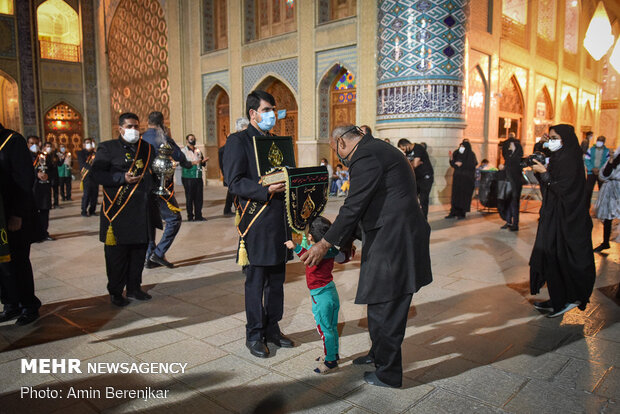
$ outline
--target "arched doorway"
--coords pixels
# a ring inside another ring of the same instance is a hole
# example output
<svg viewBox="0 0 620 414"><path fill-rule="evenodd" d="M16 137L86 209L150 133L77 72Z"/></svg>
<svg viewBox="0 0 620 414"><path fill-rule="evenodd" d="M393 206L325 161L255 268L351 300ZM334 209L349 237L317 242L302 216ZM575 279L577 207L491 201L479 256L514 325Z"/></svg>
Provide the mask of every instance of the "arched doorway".
<svg viewBox="0 0 620 414"><path fill-rule="evenodd" d="M230 126L229 103L229 98L227 93L223 90L221 90L218 95L216 99L216 128L217 134L218 148L224 146L227 138L230 134Z"/></svg>
<svg viewBox="0 0 620 414"><path fill-rule="evenodd" d="M488 157L488 142L485 135L487 94L487 83L480 65L476 65L469 71L468 86L466 101L466 119L467 125L463 132L463 137L469 139L478 151L482 159Z"/></svg>
<svg viewBox="0 0 620 414"><path fill-rule="evenodd" d="M561 121L568 124L575 125L575 112L573 100L570 93L569 93L564 100L562 104L561 117Z"/></svg>
<svg viewBox="0 0 620 414"><path fill-rule="evenodd" d="M74 169L77 163L76 151L82 149L83 133L83 120L80 113L66 103L62 102L51 108L45 115L44 132L46 142L55 143L58 147L62 144L66 146L68 152L73 155L72 160Z"/></svg>
<svg viewBox="0 0 620 414"><path fill-rule="evenodd" d="M510 132L515 133L517 139L521 140L522 130L522 122L524 114L524 103L521 89L516 78L513 76L505 84L501 91L501 96L499 104L499 124L498 133L500 138L506 138Z"/></svg>
<svg viewBox="0 0 620 414"><path fill-rule="evenodd" d="M277 79L270 77L261 83L257 89L262 89L274 96L276 102L277 114L277 121L275 126L270 132L275 135L284 136L292 136L296 159L297 159L298 120L298 107L294 95L284 83Z"/></svg>
<svg viewBox="0 0 620 414"><path fill-rule="evenodd" d="M590 101L587 101L586 103L582 125L581 124L582 139L586 137L584 136L590 131L592 131L593 123L593 112L591 106Z"/></svg>
<svg viewBox="0 0 620 414"><path fill-rule="evenodd" d="M1 71L0 72L0 122L6 128L18 131L21 130L20 123L18 86L16 81L8 75Z"/></svg>
<svg viewBox="0 0 620 414"><path fill-rule="evenodd" d="M336 127L341 125L356 124L356 83L355 76L343 67L341 75L332 82L330 90L330 132ZM335 151L331 151L331 163L334 168L338 161Z"/></svg>
<svg viewBox="0 0 620 414"><path fill-rule="evenodd" d="M553 106L549 92L546 86L543 86L536 98L536 102L534 122L534 137L540 137L547 131L553 120L554 114Z"/></svg>
<svg viewBox="0 0 620 414"><path fill-rule="evenodd" d="M169 108L168 60L167 41L168 30L163 9L158 0L142 0L138 2L127 0L121 0L112 19L108 39L108 62L111 94L112 131L116 126L118 117L121 113L129 111L137 114L141 120L142 129L146 129L146 118L151 111L161 111L164 116L164 123L169 126L170 113Z"/></svg>

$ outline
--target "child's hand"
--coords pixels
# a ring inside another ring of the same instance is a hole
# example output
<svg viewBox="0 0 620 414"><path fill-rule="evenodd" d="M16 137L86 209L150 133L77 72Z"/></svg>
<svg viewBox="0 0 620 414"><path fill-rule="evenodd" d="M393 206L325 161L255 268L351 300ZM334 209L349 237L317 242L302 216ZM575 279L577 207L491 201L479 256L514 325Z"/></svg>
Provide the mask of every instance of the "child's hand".
<svg viewBox="0 0 620 414"><path fill-rule="evenodd" d="M295 247L295 245L292 240L289 240L284 243L287 248L290 249L294 249Z"/></svg>

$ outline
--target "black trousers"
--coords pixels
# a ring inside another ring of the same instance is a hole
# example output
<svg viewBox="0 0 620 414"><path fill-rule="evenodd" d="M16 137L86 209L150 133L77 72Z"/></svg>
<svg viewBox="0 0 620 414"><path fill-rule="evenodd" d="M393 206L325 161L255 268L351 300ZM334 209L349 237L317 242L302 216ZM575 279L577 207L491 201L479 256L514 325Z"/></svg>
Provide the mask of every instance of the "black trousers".
<svg viewBox="0 0 620 414"><path fill-rule="evenodd" d="M232 212L232 207L234 199L235 196L228 190L227 189L226 202L225 200L224 212L225 214L231 212Z"/></svg>
<svg viewBox="0 0 620 414"><path fill-rule="evenodd" d="M398 387L402 386L402 359L401 346L405 333L408 313L413 294L406 294L391 301L374 304L368 304L367 309L369 332L372 344L369 354L374 360L377 377L386 384Z"/></svg>
<svg viewBox="0 0 620 414"><path fill-rule="evenodd" d="M58 207L59 205L59 188L60 184L59 177L55 177L50 179L50 181L52 189L53 202L53 206Z"/></svg>
<svg viewBox="0 0 620 414"><path fill-rule="evenodd" d="M601 187L604 183L602 181L598 179L598 176L591 173L587 175L586 184L586 195L587 205L590 206L593 193L593 191L595 186L598 182L598 190L600 191Z"/></svg>
<svg viewBox="0 0 620 414"><path fill-rule="evenodd" d="M110 295L122 295L125 286L128 293L133 293L139 291L141 286L144 263L148 244L143 244L123 244L111 246L105 245L104 249L108 281L107 288Z"/></svg>
<svg viewBox="0 0 620 414"><path fill-rule="evenodd" d="M41 234L41 239L43 239L49 236L48 230L49 226L49 214L50 210L48 209L44 209L46 210L38 210L37 212L37 216L39 220L40 224Z"/></svg>
<svg viewBox="0 0 620 414"><path fill-rule="evenodd" d="M519 223L520 206L522 187L514 187L511 191L510 197L506 211L506 222L513 226L518 227Z"/></svg>
<svg viewBox="0 0 620 414"><path fill-rule="evenodd" d="M92 214L95 213L96 208L97 204L98 193L99 189L97 184L88 179L84 180L84 190L82 198L81 208L82 214L87 212Z"/></svg>
<svg viewBox="0 0 620 414"><path fill-rule="evenodd" d="M186 204L186 208L189 220L198 219L202 218L203 196L203 191L204 183L202 178L182 178L183 186L185 190Z"/></svg>
<svg viewBox="0 0 620 414"><path fill-rule="evenodd" d="M259 266L249 265L244 270L246 278L245 285L246 331L246 337L248 341L262 340L266 336L272 335L280 332L278 322L282 319L283 311L283 285L285 278L285 263L272 266Z"/></svg>
<svg viewBox="0 0 620 414"><path fill-rule="evenodd" d="M416 185L417 193L422 211L426 219L428 216L429 197L432 186L434 180L432 176L428 178L421 178L416 181Z"/></svg>
<svg viewBox="0 0 620 414"><path fill-rule="evenodd" d="M21 308L23 312L32 312L36 311L40 308L41 302L35 295L33 271L29 257L30 253L30 244L29 237L22 230L15 232L8 232L9 247L11 256L11 261L7 263L0 263L0 301L4 304L6 308Z"/></svg>
<svg viewBox="0 0 620 414"><path fill-rule="evenodd" d="M71 177L59 177L60 188L60 192L62 200L66 201L71 199L71 186L72 184Z"/></svg>

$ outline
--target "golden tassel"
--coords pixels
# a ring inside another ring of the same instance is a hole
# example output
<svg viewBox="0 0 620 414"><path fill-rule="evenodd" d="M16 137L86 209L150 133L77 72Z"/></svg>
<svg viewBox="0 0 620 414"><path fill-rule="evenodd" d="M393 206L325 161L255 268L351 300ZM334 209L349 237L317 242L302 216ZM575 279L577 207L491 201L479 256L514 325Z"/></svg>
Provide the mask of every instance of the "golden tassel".
<svg viewBox="0 0 620 414"><path fill-rule="evenodd" d="M170 210L170 211L180 213L181 211L181 209L180 208L173 205L170 201L166 201L167 205Z"/></svg>
<svg viewBox="0 0 620 414"><path fill-rule="evenodd" d="M11 257L10 254L6 254L8 255L0 256L0 263L6 263L11 261Z"/></svg>
<svg viewBox="0 0 620 414"><path fill-rule="evenodd" d="M106 233L105 245L111 246L115 246L117 244L116 241L113 231L111 222Z"/></svg>
<svg viewBox="0 0 620 414"><path fill-rule="evenodd" d="M81 179L79 187L80 191L83 191L84 189L84 181L82 180Z"/></svg>
<svg viewBox="0 0 620 414"><path fill-rule="evenodd" d="M236 209L235 218L235 226L237 227L239 224L241 220L241 217L239 213L239 209Z"/></svg>
<svg viewBox="0 0 620 414"><path fill-rule="evenodd" d="M246 266L250 264L247 251L245 246L245 242L242 238L240 241L238 253L238 259L237 264L241 266Z"/></svg>

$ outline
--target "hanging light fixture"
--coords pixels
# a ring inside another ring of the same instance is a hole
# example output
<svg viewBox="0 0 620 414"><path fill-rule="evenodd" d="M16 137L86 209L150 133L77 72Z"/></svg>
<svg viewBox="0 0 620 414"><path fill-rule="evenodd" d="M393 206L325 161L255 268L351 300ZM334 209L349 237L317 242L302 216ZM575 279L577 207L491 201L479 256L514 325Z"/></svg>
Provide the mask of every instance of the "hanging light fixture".
<svg viewBox="0 0 620 414"><path fill-rule="evenodd" d="M619 36L614 48L609 58L609 62L614 69L618 72L620 73L620 36Z"/></svg>
<svg viewBox="0 0 620 414"><path fill-rule="evenodd" d="M610 22L602 1L599 2L587 30L584 40L584 46L593 58L593 59L597 61L601 59L613 44L614 39Z"/></svg>

